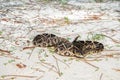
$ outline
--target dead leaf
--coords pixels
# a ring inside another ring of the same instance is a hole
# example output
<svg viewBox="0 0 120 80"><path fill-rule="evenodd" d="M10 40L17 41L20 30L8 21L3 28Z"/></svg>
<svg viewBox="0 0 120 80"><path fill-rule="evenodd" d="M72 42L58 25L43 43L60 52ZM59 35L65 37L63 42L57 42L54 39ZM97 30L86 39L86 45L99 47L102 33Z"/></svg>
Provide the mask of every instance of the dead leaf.
<svg viewBox="0 0 120 80"><path fill-rule="evenodd" d="M19 63L15 65L19 68L26 68L26 65L22 63Z"/></svg>

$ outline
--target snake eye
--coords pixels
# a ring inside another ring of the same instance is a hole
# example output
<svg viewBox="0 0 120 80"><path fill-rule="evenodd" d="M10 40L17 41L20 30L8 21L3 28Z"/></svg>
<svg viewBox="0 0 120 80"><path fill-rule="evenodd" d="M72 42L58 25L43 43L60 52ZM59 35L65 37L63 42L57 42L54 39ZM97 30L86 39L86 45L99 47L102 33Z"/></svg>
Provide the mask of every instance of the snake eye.
<svg viewBox="0 0 120 80"><path fill-rule="evenodd" d="M102 51L104 48L103 44L101 43L100 43L96 45L96 49Z"/></svg>

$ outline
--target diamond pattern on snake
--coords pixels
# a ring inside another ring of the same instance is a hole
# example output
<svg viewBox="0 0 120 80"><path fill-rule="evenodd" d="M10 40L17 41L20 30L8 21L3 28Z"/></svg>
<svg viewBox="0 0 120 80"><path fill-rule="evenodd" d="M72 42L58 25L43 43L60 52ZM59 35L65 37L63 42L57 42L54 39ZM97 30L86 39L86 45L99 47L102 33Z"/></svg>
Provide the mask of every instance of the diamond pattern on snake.
<svg viewBox="0 0 120 80"><path fill-rule="evenodd" d="M103 44L96 41L84 41L78 40L77 41L78 37L75 38L73 42L71 42L68 40L64 38L56 36L57 35L46 33L42 33L44 34L40 34L36 36L35 37L32 42L33 42L33 45L37 47L54 47L56 53L63 56L75 57L79 57L78 58L82 56L83 57L88 54L94 53L98 52L96 53L103 51L104 47Z"/></svg>

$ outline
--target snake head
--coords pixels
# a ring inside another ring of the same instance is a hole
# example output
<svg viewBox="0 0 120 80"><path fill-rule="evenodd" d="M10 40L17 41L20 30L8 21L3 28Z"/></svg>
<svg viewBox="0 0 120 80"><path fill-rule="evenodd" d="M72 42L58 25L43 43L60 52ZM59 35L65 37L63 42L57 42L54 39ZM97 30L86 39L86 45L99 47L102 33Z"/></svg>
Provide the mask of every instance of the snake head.
<svg viewBox="0 0 120 80"><path fill-rule="evenodd" d="M102 51L103 51L104 47L104 45L103 44L98 42L94 42L95 46L95 50Z"/></svg>

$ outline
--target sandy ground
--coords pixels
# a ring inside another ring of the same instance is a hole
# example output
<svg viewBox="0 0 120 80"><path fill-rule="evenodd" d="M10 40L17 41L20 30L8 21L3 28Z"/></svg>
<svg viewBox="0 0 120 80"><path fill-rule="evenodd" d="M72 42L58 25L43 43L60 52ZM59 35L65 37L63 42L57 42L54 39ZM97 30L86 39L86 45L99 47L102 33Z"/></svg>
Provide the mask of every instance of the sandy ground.
<svg viewBox="0 0 120 80"><path fill-rule="evenodd" d="M41 2L39 3L31 3L20 6L12 7L6 7L0 10L0 44L1 42L0 49L0 80L119 80L120 78L120 8L120 3L116 2L117 3L80 3L70 2L66 5L64 5L54 2L46 3L48 2ZM32 46L31 40L38 34L45 33L45 32L50 33L52 33L65 38L71 41L77 36L79 35L80 36L79 40L95 40L100 42L104 44L105 48L106 49L102 52L94 55L89 55L83 59L79 59L61 56L54 53L53 49L51 48L41 48L37 47L33 49L34 48L28 48Z"/></svg>

